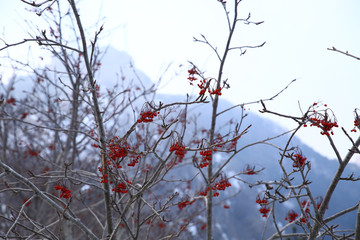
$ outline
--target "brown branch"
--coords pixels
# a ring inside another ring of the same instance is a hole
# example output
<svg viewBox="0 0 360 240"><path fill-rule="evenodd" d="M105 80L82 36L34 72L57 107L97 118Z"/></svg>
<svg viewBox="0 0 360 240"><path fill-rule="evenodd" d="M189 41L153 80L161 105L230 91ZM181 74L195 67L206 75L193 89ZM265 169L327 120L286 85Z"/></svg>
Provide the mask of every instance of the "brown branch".
<svg viewBox="0 0 360 240"><path fill-rule="evenodd" d="M357 205L359 205L358 208L357 214L356 217L355 234L355 240L360 240L360 204Z"/></svg>
<svg viewBox="0 0 360 240"><path fill-rule="evenodd" d="M95 88L95 81L91 67L90 60L87 48L86 38L80 17L74 0L69 0L76 22L79 31L83 49L82 52L88 76L88 78L91 88L95 119L98 126L99 138L100 145L102 150L100 154L101 159L101 163L103 170L104 174L108 175L109 173L108 167L106 163L106 157L105 153L106 149L105 134L105 129L104 129L102 116L99 105L98 100L97 94ZM104 193L106 212L106 217L108 232L108 236L112 235L113 229L113 223L111 205L110 187L108 182L104 181L104 187L105 191Z"/></svg>
<svg viewBox="0 0 360 240"><path fill-rule="evenodd" d="M330 48L327 48L327 50L337 52L345 55L356 59L356 60L360 60L360 57L350 54L348 51L344 51L337 49L334 47Z"/></svg>
<svg viewBox="0 0 360 240"><path fill-rule="evenodd" d="M280 91L271 97L266 99L259 100L245 103L238 104L228 108L216 114L218 115L218 116L234 108L241 107L246 106L244 105L257 104L266 101L271 101L273 100L288 88L291 84L297 80L298 79L293 79L291 82Z"/></svg>
<svg viewBox="0 0 360 240"><path fill-rule="evenodd" d="M64 208L55 202L45 194L30 181L19 173L17 172L0 160L0 167L4 169L7 173L12 175L15 178L26 185L33 190L34 193L36 194L47 203L52 207L58 211L63 213L64 217L72 222L73 224L78 226L90 239L98 239L95 234L82 223L79 218L77 218L71 214L67 211L63 212Z"/></svg>
<svg viewBox="0 0 360 240"><path fill-rule="evenodd" d="M316 237L321 227L323 220L324 213L337 186L342 174L345 169L345 168L353 156L357 151L360 144L360 137L356 140L355 144L352 147L348 152L346 156L343 160L338 169L325 195L322 203L319 209L319 214L320 215L316 216L316 220L312 229L310 233L309 239L316 239Z"/></svg>
<svg viewBox="0 0 360 240"><path fill-rule="evenodd" d="M65 48L76 52L81 53L83 52L77 49L60 43L50 39L37 37L35 38L23 39L25 40L21 41L15 43L9 44L3 41L5 44L5 46L1 48L0 47L0 51L2 51L10 47L13 47L24 44L28 42L35 42L40 46L57 46Z"/></svg>

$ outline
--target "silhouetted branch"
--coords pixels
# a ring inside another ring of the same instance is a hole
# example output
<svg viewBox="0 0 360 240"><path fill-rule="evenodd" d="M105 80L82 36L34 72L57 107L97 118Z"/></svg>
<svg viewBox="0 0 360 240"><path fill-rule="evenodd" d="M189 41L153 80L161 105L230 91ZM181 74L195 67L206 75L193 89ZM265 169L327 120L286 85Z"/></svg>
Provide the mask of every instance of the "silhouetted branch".
<svg viewBox="0 0 360 240"><path fill-rule="evenodd" d="M334 47L330 48L327 48L327 50L334 51L345 55L356 59L359 60L360 60L360 57L350 54L348 51L344 51L337 49Z"/></svg>

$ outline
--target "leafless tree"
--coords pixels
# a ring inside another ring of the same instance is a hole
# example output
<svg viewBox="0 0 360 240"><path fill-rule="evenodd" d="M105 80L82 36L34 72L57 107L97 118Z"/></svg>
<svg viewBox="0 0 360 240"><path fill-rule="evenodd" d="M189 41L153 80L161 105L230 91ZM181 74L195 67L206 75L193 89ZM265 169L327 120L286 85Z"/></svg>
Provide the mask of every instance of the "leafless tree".
<svg viewBox="0 0 360 240"><path fill-rule="evenodd" d="M168 103L156 99L156 85L146 86L132 67L134 78L127 81L128 76L123 75L110 90L96 77L101 66L101 53L97 44L104 30L103 26L94 30L92 36L86 33L75 1L32 1L20 0L48 22L48 29L39 29L28 38L16 43L4 43L0 51L24 44L37 44L52 55L61 64L54 67L35 68L28 62L16 62L31 73L26 81L32 77L32 82L22 97L14 95L17 88L19 79L15 77L10 83L1 85L0 126L1 141L0 178L1 187L0 232L2 238L83 239L85 235L88 239L169 239L177 237L191 238L190 224L200 229L206 227L206 239L213 239L213 217L214 198L231 186L229 179L235 179L244 174L253 175L262 170L249 165L232 176L227 176L223 170L240 151L257 144L269 144L276 136L253 143L246 143L240 149L237 144L240 138L251 130L251 125L243 125L245 105L261 102L242 103L222 111L218 109L220 96L230 87L229 81L222 76L229 51L237 51L242 55L250 48L261 48L265 42L255 46L237 46L231 42L238 23L259 25L263 22L250 22L250 13L244 20L237 15L241 0L234 0L231 4L219 0L219 6L223 8L227 22L228 36L222 53L204 35L194 40L210 47L218 61L219 70L216 77L208 76L194 64L190 62L188 82L200 88L197 96L187 96L185 100ZM210 127L199 126L196 115L191 113L192 106L211 105ZM217 123L220 116L235 109L241 109L242 114L234 121L230 121L226 132ZM216 153L224 157L218 165L212 161ZM180 171L189 173L182 178L170 176ZM206 212L206 222L198 218ZM275 99L282 91L263 102Z"/></svg>

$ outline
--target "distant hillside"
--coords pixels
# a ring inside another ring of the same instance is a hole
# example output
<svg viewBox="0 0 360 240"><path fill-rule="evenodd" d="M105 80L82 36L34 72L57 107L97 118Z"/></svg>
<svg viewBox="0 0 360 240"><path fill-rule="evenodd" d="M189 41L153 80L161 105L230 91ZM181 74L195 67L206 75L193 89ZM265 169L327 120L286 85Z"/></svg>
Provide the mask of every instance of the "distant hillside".
<svg viewBox="0 0 360 240"><path fill-rule="evenodd" d="M260 240L264 229L265 219L261 217L255 202L257 194L264 189L263 185L250 188L243 182L231 179L232 186L225 192L228 196L237 193L240 189L240 193L225 202L231 207L227 209L223 208L224 203L215 206L215 239L234 240ZM279 150L271 146L263 144L258 144L245 149L236 156L224 170L226 176L230 176L243 170L247 164L258 169L265 168L259 175L248 176L241 175L242 179L250 183L254 183L259 180L267 181L272 180L279 180L283 175L278 163L280 157ZM107 53L103 56L101 69L97 76L97 81L102 88L111 88L118 83L127 86L131 83L151 87L154 83L145 75L134 66L130 56L113 48L108 48ZM311 163L310 186L314 196L323 196L337 167L337 161L324 158L310 147L302 143L299 139L295 138L292 142L291 146L298 146ZM280 126L256 113L245 111L246 116L242 123L242 130L251 124L252 125L247 134L241 137L238 143L238 148L286 132ZM354 205L360 200L359 182L343 182L338 186L325 216L329 216L337 212ZM189 116L197 116L198 127L208 128L210 124L211 104L200 104L189 108ZM277 205L276 215L280 225L286 223L284 219L288 210L292 208L298 212L298 208L292 201ZM239 108L225 113L218 118L217 126L219 130L225 126L230 119L239 119L241 112ZM355 222L355 211L329 224L339 224L344 229L353 229ZM176 101L185 101L186 93L177 96L160 94L156 95L154 102L170 103ZM184 172L181 168L174 172L182 177L192 177L198 171L193 167ZM289 135L270 141L275 145L284 148ZM350 164L345 174L346 177L352 172L359 172L359 167ZM232 106L228 101L220 100L219 111ZM275 231L270 222L266 229L265 237L269 236ZM30 88L28 84L24 84L20 88L14 89L19 96L23 90ZM145 100L141 99L136 102L137 107L141 107ZM220 154L216 159L220 164L223 159ZM56 61L53 66L57 66ZM289 161L288 166L292 165Z"/></svg>
<svg viewBox="0 0 360 240"><path fill-rule="evenodd" d="M215 207L215 239L242 240L260 239L264 228L265 220L258 211L258 206L255 202L257 194L266 188L262 186L250 188L244 183L232 180L232 186L226 194L230 195L240 188L241 192L233 198L226 200L226 204L231 206L229 209L223 209L223 203ZM230 176L235 173L242 171L247 164L257 167L256 169L265 168L262 172L257 175L250 176L246 175L240 176L247 182L254 183L259 180L280 180L283 175L278 163L280 156L279 150L271 146L263 144L259 144L248 148L238 154L225 169L226 175ZM319 154L296 138L292 141L291 146L298 147L311 163L311 171L309 177L311 182L310 187L314 196L315 197L324 195L338 166L337 161L328 159ZM252 112L246 112L247 115L244 120L242 129L251 124L252 126L247 134L242 137L238 142L239 147L271 137L278 135L286 131L274 122ZM342 182L338 187L334 194L328 210L325 216L330 216L337 212L353 206L357 203L360 198L360 191L353 191L360 188L360 182ZM211 106L203 104L189 109L192 114L200 114L198 121L204 128L209 127L210 123ZM287 223L284 219L288 210L293 209L300 213L298 206L293 202L289 201L282 204L277 204L276 215L280 226ZM356 211L329 223L332 225L340 224L341 229L354 229ZM217 122L218 129L225 125L228 120L239 118L240 114L240 110L227 111ZM186 96L157 95L157 99L163 102L168 102L184 100ZM271 143L284 148L290 134L272 140ZM352 172L359 172L359 167L354 164L349 164L347 171L345 171L344 176L348 176ZM265 239L275 232L275 230L270 221L266 228ZM225 109L232 106L229 102L222 100L218 109ZM293 163L288 160L288 167Z"/></svg>

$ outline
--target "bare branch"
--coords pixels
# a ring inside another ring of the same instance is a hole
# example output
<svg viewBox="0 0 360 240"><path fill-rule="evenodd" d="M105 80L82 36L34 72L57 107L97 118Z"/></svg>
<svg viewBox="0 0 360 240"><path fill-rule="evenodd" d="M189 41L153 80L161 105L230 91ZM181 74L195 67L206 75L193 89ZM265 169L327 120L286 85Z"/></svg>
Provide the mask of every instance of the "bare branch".
<svg viewBox="0 0 360 240"><path fill-rule="evenodd" d="M344 51L337 49L334 47L330 48L327 48L327 50L332 51L334 51L345 55L356 59L356 60L360 60L360 57L350 54L348 51Z"/></svg>

